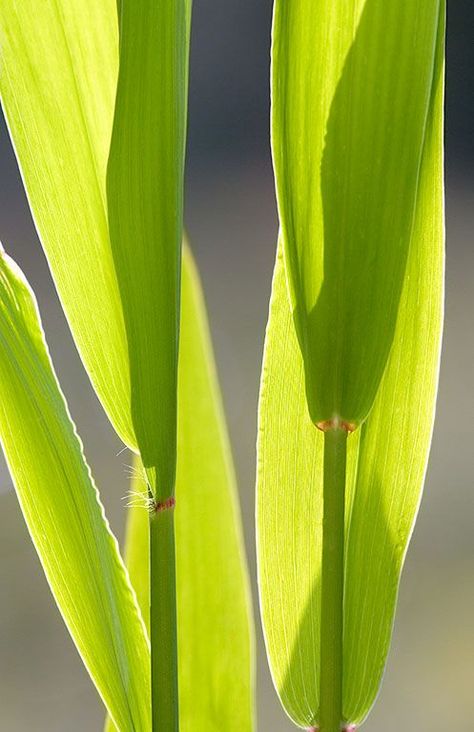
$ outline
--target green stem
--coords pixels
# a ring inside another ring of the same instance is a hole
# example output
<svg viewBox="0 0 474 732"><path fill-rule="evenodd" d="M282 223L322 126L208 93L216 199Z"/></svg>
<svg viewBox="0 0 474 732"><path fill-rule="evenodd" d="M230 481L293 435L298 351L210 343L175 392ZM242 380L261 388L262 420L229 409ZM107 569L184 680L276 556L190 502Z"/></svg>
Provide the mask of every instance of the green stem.
<svg viewBox="0 0 474 732"><path fill-rule="evenodd" d="M150 515L150 629L151 651L152 705L152 732L179 732L178 699L177 631L176 602L175 549L174 524L174 512L173 507L162 505Z"/></svg>
<svg viewBox="0 0 474 732"><path fill-rule="evenodd" d="M342 721L343 606L344 566L344 513L347 433L344 429L334 428L324 432L324 484L323 495L324 501L323 522L322 573L321 602L321 667L320 690L320 732L340 732Z"/></svg>

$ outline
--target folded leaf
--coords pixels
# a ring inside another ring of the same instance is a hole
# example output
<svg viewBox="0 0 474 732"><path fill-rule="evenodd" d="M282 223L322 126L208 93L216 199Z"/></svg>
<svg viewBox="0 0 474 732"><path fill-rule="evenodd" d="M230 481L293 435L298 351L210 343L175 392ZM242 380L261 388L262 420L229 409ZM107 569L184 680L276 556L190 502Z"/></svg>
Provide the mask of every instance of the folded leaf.
<svg viewBox="0 0 474 732"><path fill-rule="evenodd" d="M314 423L337 419L356 424L364 420L373 403L392 343L413 226L430 96L435 83L434 60L441 0L421 0L417 2L372 0L276 0L273 33L272 64L272 143L280 220L291 304L300 345L304 357L308 406Z"/></svg>
<svg viewBox="0 0 474 732"><path fill-rule="evenodd" d="M0 256L0 438L28 527L56 601L82 658L103 700L121 732L150 729L150 653L145 630L120 556L82 452L82 447L69 414L50 361L34 297L19 269L3 252Z"/></svg>
<svg viewBox="0 0 474 732"><path fill-rule="evenodd" d="M166 500L174 492L175 472L180 271L183 218L183 184L186 120L188 33L187 0L122 0L120 16L120 61L114 121L107 173L107 199L111 245L122 302L128 345L131 385L132 417L139 450L154 493L158 500Z"/></svg>
<svg viewBox="0 0 474 732"><path fill-rule="evenodd" d="M180 729L185 732L250 732L253 728L253 642L250 600L234 475L200 282L188 248L184 248L183 262L181 336L179 371L178 453L176 509L179 678L180 700ZM149 561L147 547L148 521L144 503L146 498L144 481L135 470L127 529L126 550L127 564L147 625L149 621L148 581Z"/></svg>
<svg viewBox="0 0 474 732"><path fill-rule="evenodd" d="M440 20L435 68L436 83L429 109L414 223L392 349L373 408L363 427L348 437L344 622L343 709L346 722L361 723L368 713L377 694L389 646L401 570L419 504L431 438L438 373L443 303L443 244L444 240L442 146L444 12ZM276 265L265 349L259 412L257 526L260 599L268 654L274 681L285 710L297 724L308 727L317 723L319 712L320 575L321 571L323 435L314 428L306 404L304 367L287 293L281 246Z"/></svg>
<svg viewBox="0 0 474 732"><path fill-rule="evenodd" d="M75 341L93 384L117 432L127 445L136 450L139 443L145 463L160 475L160 491L169 495L174 479L174 459L170 460L176 429L177 324L188 47L189 41L190 3L122 3L121 23L132 40L153 32L152 43L123 43L121 65L106 198L106 171L112 127L118 65L118 36L117 9L115 0L45 3L7 1L0 6L0 28L2 35L2 66L0 93L35 222ZM150 59L145 55L150 47L154 51ZM177 31L172 37L167 33L170 27Z"/></svg>

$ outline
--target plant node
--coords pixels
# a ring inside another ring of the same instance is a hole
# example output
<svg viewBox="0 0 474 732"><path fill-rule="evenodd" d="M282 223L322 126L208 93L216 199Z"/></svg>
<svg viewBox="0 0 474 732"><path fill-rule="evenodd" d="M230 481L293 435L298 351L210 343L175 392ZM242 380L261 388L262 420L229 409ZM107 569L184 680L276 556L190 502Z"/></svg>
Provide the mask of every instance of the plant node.
<svg viewBox="0 0 474 732"><path fill-rule="evenodd" d="M171 509L175 508L176 501L174 497L170 497L163 501L159 501L153 500L151 507L151 511L155 514Z"/></svg>
<svg viewBox="0 0 474 732"><path fill-rule="evenodd" d="M357 427L356 423L343 420L336 416L330 420L327 420L316 423L316 427L323 432L327 432L331 430L341 429L345 431L349 434L353 432ZM351 732L350 728L348 728L348 732Z"/></svg>

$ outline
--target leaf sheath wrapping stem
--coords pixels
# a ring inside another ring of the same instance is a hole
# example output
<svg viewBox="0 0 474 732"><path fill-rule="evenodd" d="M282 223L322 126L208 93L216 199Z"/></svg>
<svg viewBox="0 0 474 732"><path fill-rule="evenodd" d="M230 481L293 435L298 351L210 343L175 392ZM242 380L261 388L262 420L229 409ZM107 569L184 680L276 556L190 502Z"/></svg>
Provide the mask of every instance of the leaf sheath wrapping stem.
<svg viewBox="0 0 474 732"><path fill-rule="evenodd" d="M175 552L174 508L167 508L151 513L150 519L150 621L152 642L151 646L152 720L152 732L176 732L179 728L177 642Z"/></svg>
<svg viewBox="0 0 474 732"><path fill-rule="evenodd" d="M320 687L320 732L339 732L342 719L343 657L343 601L344 579L344 521L347 439L346 429L328 429L324 435L324 464L322 570L321 593L321 664Z"/></svg>

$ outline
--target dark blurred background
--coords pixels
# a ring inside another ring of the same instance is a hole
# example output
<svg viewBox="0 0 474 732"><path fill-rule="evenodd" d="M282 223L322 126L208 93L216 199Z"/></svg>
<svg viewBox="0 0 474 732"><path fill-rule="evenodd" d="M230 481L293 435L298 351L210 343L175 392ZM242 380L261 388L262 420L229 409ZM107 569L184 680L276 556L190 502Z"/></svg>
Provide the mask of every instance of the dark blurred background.
<svg viewBox="0 0 474 732"><path fill-rule="evenodd" d="M472 128L474 89L474 4L469 0L449 2L446 142L448 247L446 326L437 421L424 499L404 571L393 642L381 693L364 730L439 732L469 729L472 724L474 640L474 465L472 444L474 403L472 386L473 342L473 310L474 152ZM269 144L269 56L271 0L201 0L195 3L192 46L186 222L203 278L238 476L252 581L255 589L254 489L257 392L277 227ZM103 710L57 612L25 528L3 461L0 465L0 732L70 732L101 729ZM36 292L53 358L114 528L122 537L125 515L121 499L127 489L124 455L116 457L120 448L90 388L65 323L27 207L4 124L0 127L0 236L6 248L21 265ZM258 642L258 707L260 732L288 732L292 729L274 693L262 647L258 610L255 602Z"/></svg>

